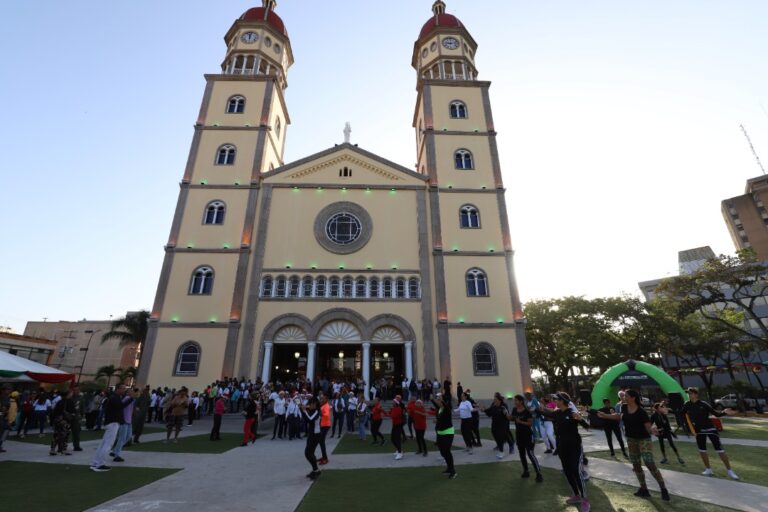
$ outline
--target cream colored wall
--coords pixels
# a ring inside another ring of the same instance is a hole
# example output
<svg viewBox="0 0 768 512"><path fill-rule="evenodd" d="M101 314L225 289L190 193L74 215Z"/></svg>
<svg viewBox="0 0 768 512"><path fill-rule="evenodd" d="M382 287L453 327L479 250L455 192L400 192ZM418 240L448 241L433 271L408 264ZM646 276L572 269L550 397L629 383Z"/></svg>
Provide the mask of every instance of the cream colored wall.
<svg viewBox="0 0 768 512"><path fill-rule="evenodd" d="M444 257L446 291L448 306L448 320L452 323L459 322L461 318L467 323L487 322L496 323L501 319L507 322L513 322L512 309L505 259L503 256L482 257L456 256L448 256ZM470 268L479 268L487 274L490 297L468 297L466 291L465 275Z"/></svg>
<svg viewBox="0 0 768 512"><path fill-rule="evenodd" d="M475 251L488 252L492 249L496 252L503 252L503 239L496 194L446 193L440 195L440 209L443 247L445 251L451 251L456 248L462 251ZM460 225L459 212L461 207L469 203L478 208L480 215L480 229L462 229Z"/></svg>
<svg viewBox="0 0 768 512"><path fill-rule="evenodd" d="M222 363L225 349L227 332L227 328L200 328L160 327L157 338L159 342L155 346L147 384L154 388L158 386L178 389L182 386L187 386L191 391L204 389L205 386L221 378ZM187 341L196 341L201 347L200 369L197 376L174 376L177 350Z"/></svg>
<svg viewBox="0 0 768 512"><path fill-rule="evenodd" d="M180 230L177 246L184 249L190 245L195 248L209 248L222 249L225 245L231 248L238 248L240 245L247 200L248 196L248 190L192 188L189 192L185 211ZM207 205L214 200L222 200L226 206L225 216L223 225L204 225L203 222Z"/></svg>
<svg viewBox="0 0 768 512"><path fill-rule="evenodd" d="M205 180L209 184L220 184L231 185L235 183L248 184L250 181L257 137L255 131L205 130L202 135L192 176L191 183L198 184ZM218 148L225 144L234 144L237 151L234 165L215 165Z"/></svg>
<svg viewBox="0 0 768 512"><path fill-rule="evenodd" d="M506 396L524 392L514 329L450 329L451 376L454 388L460 381L464 389L471 389L473 397L477 399L491 399L496 391L500 392ZM472 352L474 345L482 341L492 344L496 352L498 376L474 376Z"/></svg>
<svg viewBox="0 0 768 512"><path fill-rule="evenodd" d="M483 103L481 87L464 87L432 86L432 103L434 122L434 130L439 131L443 130L472 132L476 130L482 132L487 131L487 123ZM464 119L451 119L449 109L450 103L455 100L460 100L466 104L468 117Z"/></svg>
<svg viewBox="0 0 768 512"><path fill-rule="evenodd" d="M221 126L259 126L264 94L265 94L266 82L262 81L218 81L214 84L205 121L205 126L212 126L217 124ZM240 95L246 98L245 111L240 114L232 114L226 113L228 101L234 95Z"/></svg>
<svg viewBox="0 0 768 512"><path fill-rule="evenodd" d="M480 188L484 186L491 190L495 185L489 143L487 137L479 136L453 135L435 135L439 179L441 187L466 188ZM461 170L455 169L454 156L457 149L468 149L473 155L474 170Z"/></svg>
<svg viewBox="0 0 768 512"><path fill-rule="evenodd" d="M418 246L418 234L415 220L416 204L416 191L403 190L394 192L386 190L343 190L325 189L321 190L280 188L273 191L264 263L264 268L282 268L289 264L296 268L310 268L313 264L320 268L337 268L342 264L348 269L364 269L370 264L376 269L391 269L394 265L401 269L419 269ZM373 231L370 241L359 251L347 255L335 254L327 251L319 245L314 234L314 221L319 212L331 203L344 201L355 203L366 209L372 219Z"/></svg>
<svg viewBox="0 0 768 512"><path fill-rule="evenodd" d="M210 322L213 318L217 322L228 322L231 308L237 262L239 253L221 253L203 254L179 252L175 254L166 298L161 317L161 321L171 321L175 319L181 322ZM195 269L204 265L212 267L215 273L212 295L192 295L188 294L192 274Z"/></svg>

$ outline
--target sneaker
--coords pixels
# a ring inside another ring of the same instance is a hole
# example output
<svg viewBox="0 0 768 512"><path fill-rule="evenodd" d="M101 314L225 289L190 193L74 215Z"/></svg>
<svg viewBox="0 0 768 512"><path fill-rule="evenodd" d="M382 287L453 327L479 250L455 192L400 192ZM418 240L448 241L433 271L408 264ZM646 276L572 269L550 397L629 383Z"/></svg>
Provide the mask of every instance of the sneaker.
<svg viewBox="0 0 768 512"><path fill-rule="evenodd" d="M90 467L90 470L96 472L103 472L110 471L111 467L104 465L102 465L97 467L93 466Z"/></svg>
<svg viewBox="0 0 768 512"><path fill-rule="evenodd" d="M496 454L496 458L498 459L502 459L504 458L504 454L503 452L499 452Z"/></svg>
<svg viewBox="0 0 768 512"><path fill-rule="evenodd" d="M119 456L115 456L113 459L114 462L124 462L124 460L123 458Z"/></svg>
<svg viewBox="0 0 768 512"><path fill-rule="evenodd" d="M685 465L685 461L680 457L678 457L678 460L679 464L684 465Z"/></svg>
<svg viewBox="0 0 768 512"><path fill-rule="evenodd" d="M580 496L573 495L575 496L572 496L566 500L566 504L572 505L581 503L582 499Z"/></svg>
<svg viewBox="0 0 768 512"><path fill-rule="evenodd" d="M541 473L537 473L535 480L538 483L542 483L543 481L543 477Z"/></svg>
<svg viewBox="0 0 768 512"><path fill-rule="evenodd" d="M666 457L661 460L660 459L660 464L667 464L669 462L667 458Z"/></svg>
<svg viewBox="0 0 768 512"><path fill-rule="evenodd" d="M633 496L644 498L648 498L651 496L650 493L647 488L641 488L633 494L635 495Z"/></svg>
<svg viewBox="0 0 768 512"><path fill-rule="evenodd" d="M403 458L403 454L401 453L397 453L395 456L395 460L401 460Z"/></svg>
<svg viewBox="0 0 768 512"><path fill-rule="evenodd" d="M312 480L314 480L318 478L321 474L321 472L319 471L314 471L309 475L312 475L308 477Z"/></svg>
<svg viewBox="0 0 768 512"><path fill-rule="evenodd" d="M72 450L76 451L82 451L84 450L80 447L77 447Z"/></svg>
<svg viewBox="0 0 768 512"><path fill-rule="evenodd" d="M109 456L114 457L115 457L115 453L111 451L109 454Z"/></svg>
<svg viewBox="0 0 768 512"><path fill-rule="evenodd" d="M591 508L588 499L584 499L581 501L580 508L580 512L590 512Z"/></svg>
<svg viewBox="0 0 768 512"><path fill-rule="evenodd" d="M57 454L56 452L52 451L50 451L49 454L51 456L56 456Z"/></svg>
<svg viewBox="0 0 768 512"><path fill-rule="evenodd" d="M588 481L590 478L588 471L584 470L581 472L581 476L584 481Z"/></svg>
<svg viewBox="0 0 768 512"><path fill-rule="evenodd" d="M548 449L543 453L548 454L552 454L553 452L553 450L549 449Z"/></svg>
<svg viewBox="0 0 768 512"><path fill-rule="evenodd" d="M703 476L707 476L711 477L715 475L714 474L711 468L706 468L702 473Z"/></svg>
<svg viewBox="0 0 768 512"><path fill-rule="evenodd" d="M729 477L734 480L740 480L740 479L732 469L727 472Z"/></svg>
<svg viewBox="0 0 768 512"><path fill-rule="evenodd" d="M670 496L668 491L666 488L662 488L661 491L661 497L663 501L670 501Z"/></svg>
<svg viewBox="0 0 768 512"><path fill-rule="evenodd" d="M557 448L553 451L553 455L557 456L558 454L559 456L559 452Z"/></svg>
<svg viewBox="0 0 768 512"><path fill-rule="evenodd" d="M448 479L456 479L458 475L458 473L454 472L453 473L449 473Z"/></svg>
<svg viewBox="0 0 768 512"><path fill-rule="evenodd" d="M325 465L329 462L327 458L321 458L318 462L319 465Z"/></svg>
<svg viewBox="0 0 768 512"><path fill-rule="evenodd" d="M423 457L427 457L428 454L425 450L423 453Z"/></svg>
<svg viewBox="0 0 768 512"><path fill-rule="evenodd" d="M529 478L530 476L530 475L528 471L524 471L526 472L522 473L521 478Z"/></svg>
<svg viewBox="0 0 768 512"><path fill-rule="evenodd" d="M469 448L468 450L468 454L471 455L473 455L473 451L472 448Z"/></svg>

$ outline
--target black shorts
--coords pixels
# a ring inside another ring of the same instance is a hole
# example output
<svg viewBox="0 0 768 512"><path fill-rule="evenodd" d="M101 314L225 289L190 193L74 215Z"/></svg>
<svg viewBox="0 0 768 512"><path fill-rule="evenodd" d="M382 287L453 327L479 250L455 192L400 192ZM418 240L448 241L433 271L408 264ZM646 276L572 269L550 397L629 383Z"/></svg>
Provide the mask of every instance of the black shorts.
<svg viewBox="0 0 768 512"><path fill-rule="evenodd" d="M715 450L719 453L724 453L724 450L720 441L719 435L715 429L711 430L707 429L706 431L703 431L696 434L696 440L698 448L700 452L706 452L707 448L706 444L707 438L709 438Z"/></svg>

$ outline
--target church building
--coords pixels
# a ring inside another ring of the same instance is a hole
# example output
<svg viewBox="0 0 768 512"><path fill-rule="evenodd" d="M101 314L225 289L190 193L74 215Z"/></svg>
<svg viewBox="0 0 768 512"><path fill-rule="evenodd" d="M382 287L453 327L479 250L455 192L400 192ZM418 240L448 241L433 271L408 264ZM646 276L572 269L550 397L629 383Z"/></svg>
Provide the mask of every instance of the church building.
<svg viewBox="0 0 768 512"><path fill-rule="evenodd" d="M275 11L275 0L263 0L263 6L247 10L224 35L227 48L220 73L205 75L206 85L165 253L138 380L153 386L201 388L224 376L272 381L300 376L361 378L368 384L382 378L452 378L481 398L531 389L523 316L513 269L513 253L488 82L479 80L475 62L477 42L458 18L446 12L445 2L437 0L413 47L412 65L416 71L417 92L413 123L416 134L417 168L408 168L351 144L347 133L346 142L288 164L282 160L291 122L284 93L294 57L285 24Z"/></svg>

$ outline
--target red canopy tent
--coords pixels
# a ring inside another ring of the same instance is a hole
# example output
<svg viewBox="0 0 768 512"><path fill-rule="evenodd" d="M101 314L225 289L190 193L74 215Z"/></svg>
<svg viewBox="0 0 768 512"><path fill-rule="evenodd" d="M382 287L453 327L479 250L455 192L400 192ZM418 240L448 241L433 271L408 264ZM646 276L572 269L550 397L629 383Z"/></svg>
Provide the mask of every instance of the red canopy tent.
<svg viewBox="0 0 768 512"><path fill-rule="evenodd" d="M4 352L0 351L0 382L28 382L35 381L45 383L61 383L70 381L74 383L76 377L75 374L67 373L57 369L20 357Z"/></svg>

